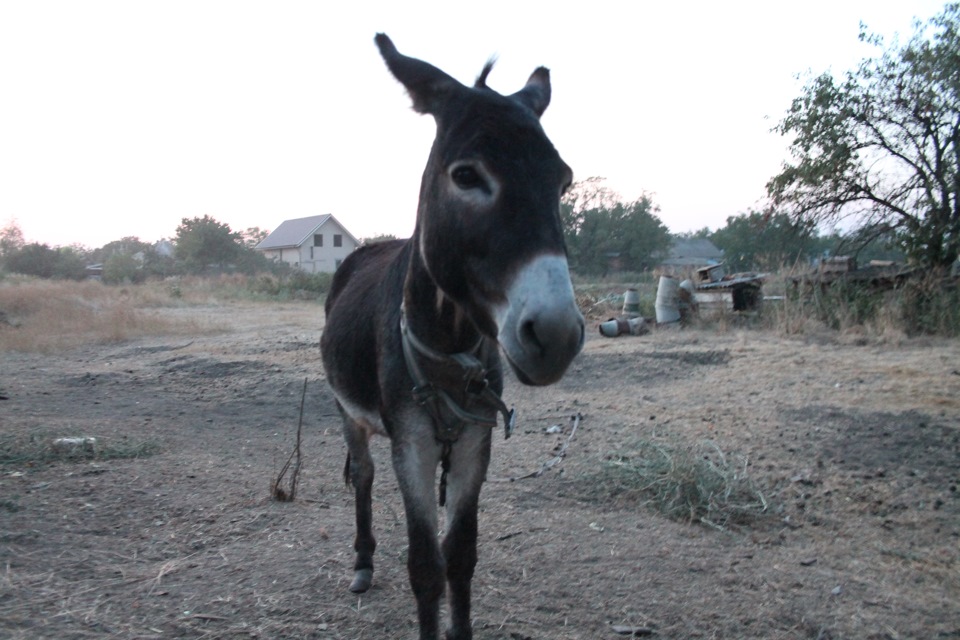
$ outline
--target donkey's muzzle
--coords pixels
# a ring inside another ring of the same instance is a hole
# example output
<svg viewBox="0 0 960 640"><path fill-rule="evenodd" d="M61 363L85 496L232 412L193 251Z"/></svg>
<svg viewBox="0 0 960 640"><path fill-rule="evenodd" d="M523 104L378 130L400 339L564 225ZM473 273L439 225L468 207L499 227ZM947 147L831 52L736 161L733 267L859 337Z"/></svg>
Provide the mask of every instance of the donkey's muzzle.
<svg viewBox="0 0 960 640"><path fill-rule="evenodd" d="M546 385L559 381L584 344L584 319L576 304L565 257L559 256L544 256L536 259L521 270L507 293L508 306L500 314L498 340L507 358L521 382L530 385Z"/></svg>

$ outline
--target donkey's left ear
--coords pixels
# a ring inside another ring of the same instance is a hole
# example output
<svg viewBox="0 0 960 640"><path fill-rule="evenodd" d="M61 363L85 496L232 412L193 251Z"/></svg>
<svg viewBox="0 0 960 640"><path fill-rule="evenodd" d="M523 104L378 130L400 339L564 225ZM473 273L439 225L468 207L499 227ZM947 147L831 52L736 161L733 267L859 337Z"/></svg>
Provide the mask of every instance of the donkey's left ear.
<svg viewBox="0 0 960 640"><path fill-rule="evenodd" d="M375 36L375 42L391 73L403 84L411 98L416 111L435 115L439 105L451 92L462 86L459 82L444 72L428 63L399 53L392 41L383 32Z"/></svg>
<svg viewBox="0 0 960 640"><path fill-rule="evenodd" d="M510 96L510 97L531 109L539 118L543 113L549 104L551 96L550 73L548 69L544 67L539 67L533 72L524 88Z"/></svg>

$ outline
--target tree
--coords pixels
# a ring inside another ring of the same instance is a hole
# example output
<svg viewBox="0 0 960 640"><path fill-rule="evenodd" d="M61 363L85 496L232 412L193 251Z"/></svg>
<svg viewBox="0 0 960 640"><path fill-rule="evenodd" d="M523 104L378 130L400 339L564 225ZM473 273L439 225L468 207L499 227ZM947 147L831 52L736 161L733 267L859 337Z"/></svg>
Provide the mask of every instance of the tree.
<svg viewBox="0 0 960 640"><path fill-rule="evenodd" d="M397 236L390 234L379 234L364 238L361 241L361 245L365 246L388 241L396 240Z"/></svg>
<svg viewBox="0 0 960 640"><path fill-rule="evenodd" d="M86 259L82 251L72 247L52 248L45 244L31 243L23 246L18 250L5 257L5 267L12 272L44 278L55 278L81 280L86 276Z"/></svg>
<svg viewBox="0 0 960 640"><path fill-rule="evenodd" d="M607 209L612 207L621 199L618 194L604 185L605 178L593 176L573 183L563 196L561 203L561 222L567 239L575 238L581 231L583 226L585 213L589 211Z"/></svg>
<svg viewBox="0 0 960 640"><path fill-rule="evenodd" d="M48 244L32 243L23 246L17 251L12 253L6 257L5 262L6 268L12 272L44 278L53 278L57 256L56 250L50 248Z"/></svg>
<svg viewBox="0 0 960 640"><path fill-rule="evenodd" d="M709 227L705 226L700 229L695 231L680 232L673 235L677 238L686 240L707 239L711 239L714 232ZM728 222L729 224L729 217Z"/></svg>
<svg viewBox="0 0 960 640"><path fill-rule="evenodd" d="M55 262L53 277L59 279L82 280L87 277L87 272L86 267L88 263L89 250L80 245L72 245L65 247L57 247L55 250L57 254L57 258Z"/></svg>
<svg viewBox="0 0 960 640"><path fill-rule="evenodd" d="M766 186L774 204L799 221L818 223L854 220L864 240L892 234L911 261L926 267L943 267L955 261L960 253L960 23L960 4L952 2L926 24L916 23L914 35L903 47L896 42L876 58L868 58L838 81L827 72L809 82L774 131L793 138L790 148L792 158ZM882 38L868 34L862 25L860 39L882 49Z"/></svg>
<svg viewBox="0 0 960 640"><path fill-rule="evenodd" d="M261 230L258 226L247 228L247 229L240 233L240 237L244 246L249 249L253 249L268 236L270 232L266 230Z"/></svg>
<svg viewBox="0 0 960 640"><path fill-rule="evenodd" d="M145 278L142 262L138 261L132 254L124 253L114 253L102 263L102 279L105 284L116 284L135 283L142 282Z"/></svg>
<svg viewBox="0 0 960 640"><path fill-rule="evenodd" d="M238 247L238 252L234 259L234 264L238 272L244 273L250 275L258 273L284 273L290 267L287 263L280 261L275 261L266 257L265 254L248 245Z"/></svg>
<svg viewBox="0 0 960 640"><path fill-rule="evenodd" d="M561 202L561 220L572 267L579 272L591 274L605 274L609 269L612 261L618 260L622 269L637 271L649 269L670 245L669 231L656 214L658 210L648 193L631 202L623 202L618 194L605 186L602 178L590 178L572 186Z"/></svg>
<svg viewBox="0 0 960 640"><path fill-rule="evenodd" d="M177 227L175 239L177 259L182 262L186 271L194 273L205 273L211 265L221 269L236 259L240 254L242 247L240 234L233 232L227 224L219 222L206 214L203 218L183 218L181 224Z"/></svg>
<svg viewBox="0 0 960 640"><path fill-rule="evenodd" d="M137 236L127 236L118 240L112 241L97 249L92 252L91 259L104 264L112 257L116 255L134 256L138 254L145 254L154 249L152 244L141 241Z"/></svg>
<svg viewBox="0 0 960 640"><path fill-rule="evenodd" d="M726 226L712 233L709 238L716 246L724 251L724 262L731 271L772 270L785 265L791 265L816 250L813 240L816 236L816 229L811 224L796 221L784 213L775 214L752 211L741 215L728 217Z"/></svg>
<svg viewBox="0 0 960 640"><path fill-rule="evenodd" d="M649 195L645 194L637 200L625 203L618 203L609 213L611 227L614 231L609 248L620 254L622 268L633 271L643 271L651 269L663 258L671 245L669 230L655 213L659 211Z"/></svg>
<svg viewBox="0 0 960 640"><path fill-rule="evenodd" d="M13 254L19 251L25 244L23 233L16 221L11 219L7 224L0 232L0 265L5 264L6 260Z"/></svg>

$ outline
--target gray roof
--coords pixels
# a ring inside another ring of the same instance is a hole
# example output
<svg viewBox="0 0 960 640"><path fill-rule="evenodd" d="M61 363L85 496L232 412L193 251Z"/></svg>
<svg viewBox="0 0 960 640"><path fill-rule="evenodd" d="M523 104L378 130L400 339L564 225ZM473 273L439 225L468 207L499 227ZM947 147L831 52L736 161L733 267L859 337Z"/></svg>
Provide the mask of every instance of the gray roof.
<svg viewBox="0 0 960 640"><path fill-rule="evenodd" d="M257 245L256 249L260 250L275 249L300 246L331 219L340 227L355 241L357 240L330 214L320 215L288 220L283 222L261 242Z"/></svg>
<svg viewBox="0 0 960 640"><path fill-rule="evenodd" d="M690 239L679 239L675 240L669 252L669 259L711 259L718 260L723 258L723 252L714 245L709 239L703 238L694 238Z"/></svg>

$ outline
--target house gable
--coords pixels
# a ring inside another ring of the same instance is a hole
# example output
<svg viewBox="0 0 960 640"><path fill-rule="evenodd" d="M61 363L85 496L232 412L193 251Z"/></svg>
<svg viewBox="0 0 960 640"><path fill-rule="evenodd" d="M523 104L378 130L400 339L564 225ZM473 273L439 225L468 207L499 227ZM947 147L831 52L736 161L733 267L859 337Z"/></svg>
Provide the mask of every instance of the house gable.
<svg viewBox="0 0 960 640"><path fill-rule="evenodd" d="M333 272L346 256L360 245L360 241L330 214L286 220L255 247L268 258L284 262L308 272Z"/></svg>

